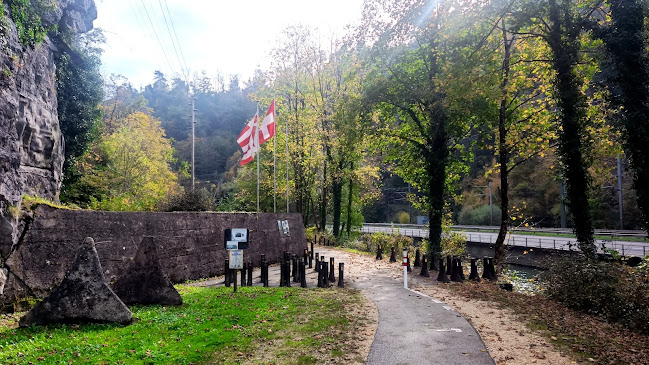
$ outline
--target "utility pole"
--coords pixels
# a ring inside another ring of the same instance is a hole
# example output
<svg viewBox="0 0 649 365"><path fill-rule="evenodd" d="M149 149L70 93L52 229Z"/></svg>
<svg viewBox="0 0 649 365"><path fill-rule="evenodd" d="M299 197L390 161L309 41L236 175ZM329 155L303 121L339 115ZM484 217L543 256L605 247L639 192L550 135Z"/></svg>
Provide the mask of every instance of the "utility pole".
<svg viewBox="0 0 649 365"><path fill-rule="evenodd" d="M195 113L196 109L195 108L195 100L193 96L192 98L192 115L191 113L192 121L192 191L194 191L195 185Z"/></svg>
<svg viewBox="0 0 649 365"><path fill-rule="evenodd" d="M560 211L560 220L561 228L567 228L567 212L566 207L564 202L565 198L565 187L564 183L560 179L559 183L559 187Z"/></svg>
<svg viewBox="0 0 649 365"><path fill-rule="evenodd" d="M618 193L619 213L620 229L622 230L624 229L623 210L623 205L622 182L622 173L621 169L622 165L621 161L621 157L618 153L617 158L617 167L618 189Z"/></svg>
<svg viewBox="0 0 649 365"><path fill-rule="evenodd" d="M492 189L492 183L490 180L488 184L489 190L489 195L490 213L490 225L493 226L493 208Z"/></svg>

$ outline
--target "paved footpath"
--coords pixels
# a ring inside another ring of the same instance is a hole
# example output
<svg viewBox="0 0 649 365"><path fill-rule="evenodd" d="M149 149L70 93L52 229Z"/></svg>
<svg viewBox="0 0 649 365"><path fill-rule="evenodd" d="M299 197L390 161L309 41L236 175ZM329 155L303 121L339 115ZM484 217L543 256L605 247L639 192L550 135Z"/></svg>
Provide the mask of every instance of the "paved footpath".
<svg viewBox="0 0 649 365"><path fill-rule="evenodd" d="M325 256L328 262L330 256L335 258L336 280L338 279L338 263L345 263L345 283L361 290L372 300L378 309L379 317L377 331L366 364L495 364L481 339L470 323L450 307L440 301L410 289L403 288L403 270L399 263L388 263L389 253L380 262L367 255L353 254L323 246L316 246L314 251ZM419 275L420 268L413 268L413 272L408 275L410 283L415 283L419 286L426 285L434 285L434 278L425 279ZM269 269L269 278L270 286L279 286L279 266L274 266ZM311 269L307 269L307 280L309 288L317 285L317 273ZM214 286L223 285L223 278L193 284L201 286ZM253 285L260 285L259 270L255 270L253 277ZM299 282L292 285L299 286Z"/></svg>

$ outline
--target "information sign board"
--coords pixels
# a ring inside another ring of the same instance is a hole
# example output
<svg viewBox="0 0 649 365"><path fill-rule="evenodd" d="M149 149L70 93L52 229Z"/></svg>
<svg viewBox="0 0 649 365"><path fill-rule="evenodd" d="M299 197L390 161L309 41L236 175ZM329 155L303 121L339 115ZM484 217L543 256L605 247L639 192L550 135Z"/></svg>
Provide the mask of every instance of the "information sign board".
<svg viewBox="0 0 649 365"><path fill-rule="evenodd" d="M243 250L229 250L229 268L232 269L243 269Z"/></svg>

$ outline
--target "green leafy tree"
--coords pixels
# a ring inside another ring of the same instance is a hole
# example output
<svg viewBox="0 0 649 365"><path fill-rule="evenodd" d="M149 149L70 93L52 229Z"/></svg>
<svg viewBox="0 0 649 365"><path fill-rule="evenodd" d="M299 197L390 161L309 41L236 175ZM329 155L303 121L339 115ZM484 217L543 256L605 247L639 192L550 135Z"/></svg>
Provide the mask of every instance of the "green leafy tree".
<svg viewBox="0 0 649 365"><path fill-rule="evenodd" d="M643 218L643 225L645 229L649 228L649 143L649 126L646 119L649 114L649 75L646 36L646 4L640 1L632 0L609 0L611 24L596 28L597 34L604 40L608 54L608 65L612 69L613 75L609 81L611 88L611 98L615 106L620 108L621 129L625 150L633 170L634 187L637 193L637 199Z"/></svg>
<svg viewBox="0 0 649 365"><path fill-rule="evenodd" d="M77 160L86 153L91 143L98 137L98 127L101 121L102 113L99 105L103 97L103 82L100 72L100 60L101 50L98 46L105 41L101 30L94 30L86 34L80 36L73 42L77 44L73 48L76 55L75 59L65 52L59 52L55 54L57 87L58 117L65 144L65 159L63 169L64 176L61 197L62 201L77 200L79 192L71 188L81 176L76 167ZM54 42L58 44L65 41L63 37L57 37Z"/></svg>

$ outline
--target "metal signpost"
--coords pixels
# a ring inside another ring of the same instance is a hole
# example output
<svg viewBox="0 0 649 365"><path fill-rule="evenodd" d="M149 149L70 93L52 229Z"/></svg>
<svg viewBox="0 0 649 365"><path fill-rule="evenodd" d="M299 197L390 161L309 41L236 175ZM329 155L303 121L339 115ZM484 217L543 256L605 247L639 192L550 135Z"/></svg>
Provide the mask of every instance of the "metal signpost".
<svg viewBox="0 0 649 365"><path fill-rule="evenodd" d="M243 250L248 248L248 229L242 228L233 228L231 229L226 229L224 233L224 244L225 248L229 253L229 269L234 270L234 292L237 292L237 277L236 270L242 270L244 267L243 254Z"/></svg>
<svg viewBox="0 0 649 365"><path fill-rule="evenodd" d="M403 252L403 260L404 278L404 288L406 289L408 288L407 283L407 261L408 257L407 256L408 252L409 251L405 250Z"/></svg>

